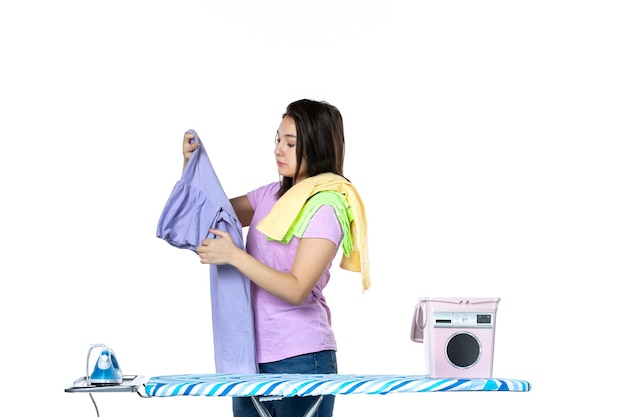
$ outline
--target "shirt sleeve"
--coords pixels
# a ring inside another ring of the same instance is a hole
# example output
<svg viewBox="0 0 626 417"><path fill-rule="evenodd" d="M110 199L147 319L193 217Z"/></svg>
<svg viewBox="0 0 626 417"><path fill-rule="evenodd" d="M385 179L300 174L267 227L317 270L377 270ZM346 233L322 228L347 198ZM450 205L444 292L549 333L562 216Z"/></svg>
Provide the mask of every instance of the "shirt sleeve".
<svg viewBox="0 0 626 417"><path fill-rule="evenodd" d="M322 205L316 212L311 219L304 233L303 233L302 238L324 238L330 240L337 246L339 246L343 238L343 231L333 207L329 205Z"/></svg>

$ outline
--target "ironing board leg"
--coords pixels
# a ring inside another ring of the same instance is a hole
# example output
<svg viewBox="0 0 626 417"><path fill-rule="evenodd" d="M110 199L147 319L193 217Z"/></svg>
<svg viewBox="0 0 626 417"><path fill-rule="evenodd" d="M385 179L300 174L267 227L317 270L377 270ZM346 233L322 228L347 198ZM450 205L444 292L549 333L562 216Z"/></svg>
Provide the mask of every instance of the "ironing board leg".
<svg viewBox="0 0 626 417"><path fill-rule="evenodd" d="M251 398L254 405L260 417L272 417L271 415L265 406L261 402L258 396L252 396Z"/></svg>
<svg viewBox="0 0 626 417"><path fill-rule="evenodd" d="M319 396L315 401L310 407L303 417L312 417L315 413L319 407L323 399L323 396Z"/></svg>
<svg viewBox="0 0 626 417"><path fill-rule="evenodd" d="M254 405L260 417L272 417L266 407L262 403L258 396L252 396L251 398ZM312 417L315 413L319 407L323 399L323 396L318 396L315 401L309 408L303 417Z"/></svg>

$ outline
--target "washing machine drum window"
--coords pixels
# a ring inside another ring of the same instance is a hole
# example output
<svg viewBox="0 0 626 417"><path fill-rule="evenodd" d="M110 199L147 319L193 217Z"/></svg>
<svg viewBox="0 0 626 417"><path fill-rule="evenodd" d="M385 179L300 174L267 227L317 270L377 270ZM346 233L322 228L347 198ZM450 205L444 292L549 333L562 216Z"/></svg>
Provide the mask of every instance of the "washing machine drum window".
<svg viewBox="0 0 626 417"><path fill-rule="evenodd" d="M458 333L449 338L446 348L447 358L452 365L458 368L468 368L476 364L480 358L481 354L481 348L478 339L471 334L467 333Z"/></svg>

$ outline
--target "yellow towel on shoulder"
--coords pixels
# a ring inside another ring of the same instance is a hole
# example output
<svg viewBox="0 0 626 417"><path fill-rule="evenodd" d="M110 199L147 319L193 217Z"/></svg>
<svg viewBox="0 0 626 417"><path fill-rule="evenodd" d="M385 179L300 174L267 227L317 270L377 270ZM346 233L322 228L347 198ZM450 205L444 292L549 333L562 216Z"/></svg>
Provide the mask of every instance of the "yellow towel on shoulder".
<svg viewBox="0 0 626 417"><path fill-rule="evenodd" d="M332 173L323 173L306 179L299 182L286 192L275 204L273 208L267 216L258 223L257 229L268 237L277 240L283 240L293 222L309 197L320 191L330 190L339 192L345 195L347 201L353 211L354 219L350 226L350 230L353 243L353 249L349 257L344 254L339 267L343 269L355 272L361 272L363 292L371 286L369 266L367 234L367 222L363 203L355 187L343 177Z"/></svg>

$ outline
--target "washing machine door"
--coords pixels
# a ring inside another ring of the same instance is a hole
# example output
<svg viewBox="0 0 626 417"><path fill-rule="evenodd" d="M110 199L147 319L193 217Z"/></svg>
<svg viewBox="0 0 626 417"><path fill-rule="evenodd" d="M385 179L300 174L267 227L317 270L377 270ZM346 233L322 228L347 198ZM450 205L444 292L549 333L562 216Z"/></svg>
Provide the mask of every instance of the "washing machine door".
<svg viewBox="0 0 626 417"><path fill-rule="evenodd" d="M450 364L458 368L464 369L472 367L480 360L481 354L481 347L480 342L476 336L470 333L464 332L460 332L451 336L446 345L446 356Z"/></svg>

